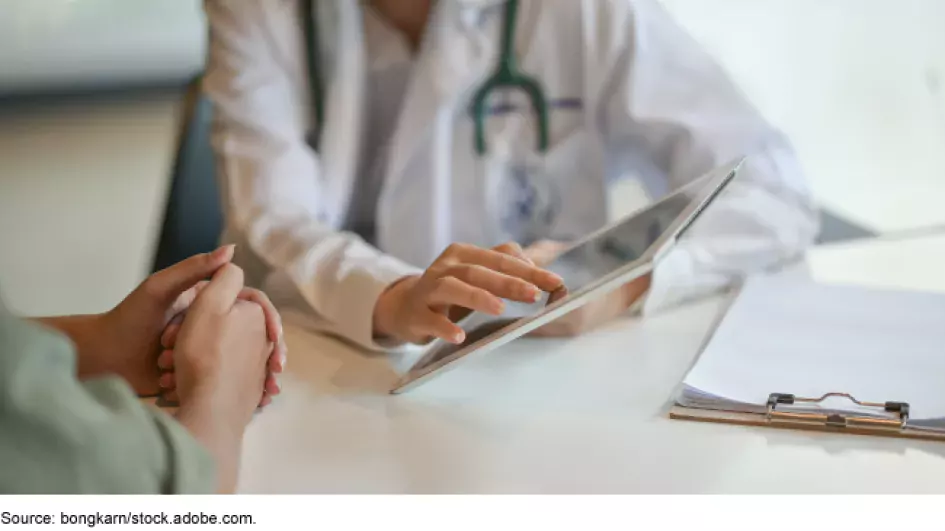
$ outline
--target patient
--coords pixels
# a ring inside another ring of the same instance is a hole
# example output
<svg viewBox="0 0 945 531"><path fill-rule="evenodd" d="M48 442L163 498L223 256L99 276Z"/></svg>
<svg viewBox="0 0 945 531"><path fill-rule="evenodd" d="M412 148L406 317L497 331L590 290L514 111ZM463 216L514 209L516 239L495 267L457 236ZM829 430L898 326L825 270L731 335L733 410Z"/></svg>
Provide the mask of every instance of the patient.
<svg viewBox="0 0 945 531"><path fill-rule="evenodd" d="M149 277L112 311L97 315L43 318L31 322L14 318L0 306L0 462L0 493L229 493L235 490L243 434L256 409L279 391L274 376L283 369L285 352L278 314L264 294L244 288L243 271L231 263L233 247L225 247L208 254L195 256ZM141 403L138 397L158 394L160 381L168 398L179 399L179 408L173 416ZM157 358L174 372L160 375Z"/></svg>

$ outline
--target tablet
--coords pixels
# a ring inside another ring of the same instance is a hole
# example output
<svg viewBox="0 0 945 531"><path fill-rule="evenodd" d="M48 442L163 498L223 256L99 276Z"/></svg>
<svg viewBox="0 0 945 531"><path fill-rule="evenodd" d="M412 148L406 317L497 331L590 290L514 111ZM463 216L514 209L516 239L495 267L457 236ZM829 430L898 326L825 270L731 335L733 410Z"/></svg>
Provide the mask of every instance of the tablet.
<svg viewBox="0 0 945 531"><path fill-rule="evenodd" d="M508 302L501 317L475 313L458 323L466 333L466 340L460 346L437 339L426 352L392 388L390 393L399 394L451 368L474 353L481 354L495 349L563 316L569 312L630 282L649 273L661 257L670 249L677 239L736 175L743 158L718 168L653 204L591 234L566 249L546 268L564 278L565 288L544 296L539 302L530 305Z"/></svg>

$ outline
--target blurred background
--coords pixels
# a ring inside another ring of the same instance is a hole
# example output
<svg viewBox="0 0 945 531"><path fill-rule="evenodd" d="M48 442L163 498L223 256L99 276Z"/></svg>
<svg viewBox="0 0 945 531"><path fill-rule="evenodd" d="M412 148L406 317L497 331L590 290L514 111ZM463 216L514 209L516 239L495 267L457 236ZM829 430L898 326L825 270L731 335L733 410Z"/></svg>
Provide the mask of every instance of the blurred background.
<svg viewBox="0 0 945 531"><path fill-rule="evenodd" d="M102 311L116 303L152 269L175 170L201 168L199 134L203 110L187 88L202 69L205 50L205 28L200 0L0 0L0 285L5 303L16 312L32 315ZM945 0L662 0L679 21L715 55L769 119L788 133L798 150L816 196L828 215L829 230L837 238L896 234L904 231L945 230L945 30ZM640 203L635 188L629 186L615 194L614 202L631 209Z"/></svg>

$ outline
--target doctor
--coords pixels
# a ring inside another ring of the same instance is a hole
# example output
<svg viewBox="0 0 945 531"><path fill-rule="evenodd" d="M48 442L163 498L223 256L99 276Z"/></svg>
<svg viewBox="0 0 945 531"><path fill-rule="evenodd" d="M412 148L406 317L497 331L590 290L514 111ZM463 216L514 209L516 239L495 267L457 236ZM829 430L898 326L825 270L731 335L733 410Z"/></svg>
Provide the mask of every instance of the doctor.
<svg viewBox="0 0 945 531"><path fill-rule="evenodd" d="M785 138L762 118L715 63L654 0L240 0L206 0L211 42L204 89L215 105L214 145L221 174L227 223L224 241L237 243L246 278L285 305L290 299L311 312L316 326L373 350L438 337L459 343L464 337L452 321L466 310L501 312L503 299L530 301L538 292L556 289L561 280L534 265L551 259L561 244L581 237L608 222L608 187L616 178L637 178L656 199L737 156L750 155L740 177L648 278L568 316L546 333L577 334L623 311L636 299L648 313L721 288L745 274L797 257L812 240L817 230L815 211L799 165Z"/></svg>

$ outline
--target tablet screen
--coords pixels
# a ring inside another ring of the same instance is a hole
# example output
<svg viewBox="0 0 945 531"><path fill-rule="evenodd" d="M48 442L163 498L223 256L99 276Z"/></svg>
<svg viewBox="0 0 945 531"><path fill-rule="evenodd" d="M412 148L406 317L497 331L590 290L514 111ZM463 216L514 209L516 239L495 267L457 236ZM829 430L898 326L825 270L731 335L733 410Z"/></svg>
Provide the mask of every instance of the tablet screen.
<svg viewBox="0 0 945 531"><path fill-rule="evenodd" d="M690 205L692 199L687 193L673 195L601 233L597 237L583 243L563 253L545 268L562 277L569 292L579 291L596 281L641 258L653 244L657 242L664 233Z"/></svg>
<svg viewBox="0 0 945 531"><path fill-rule="evenodd" d="M442 342L429 352L413 369L419 370L467 347L522 318L537 314L546 306L571 293L579 291L641 258L679 218L691 205L695 195L707 184L710 174L693 182L682 189L645 209L634 214L592 238L564 252L545 268L563 277L565 289L553 294L546 294L538 303L526 304L507 301L505 310L501 316L473 314L460 324L466 332L466 340L459 345Z"/></svg>

